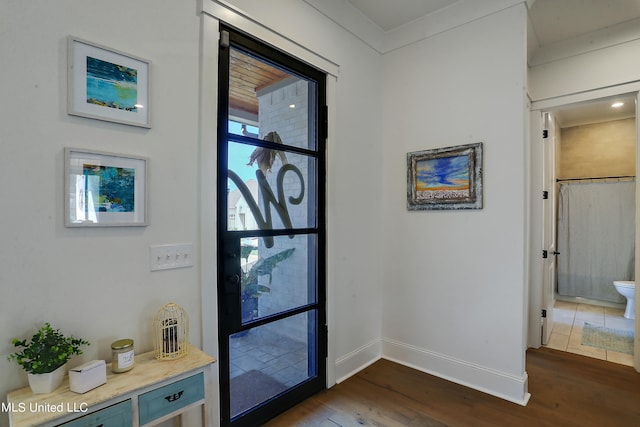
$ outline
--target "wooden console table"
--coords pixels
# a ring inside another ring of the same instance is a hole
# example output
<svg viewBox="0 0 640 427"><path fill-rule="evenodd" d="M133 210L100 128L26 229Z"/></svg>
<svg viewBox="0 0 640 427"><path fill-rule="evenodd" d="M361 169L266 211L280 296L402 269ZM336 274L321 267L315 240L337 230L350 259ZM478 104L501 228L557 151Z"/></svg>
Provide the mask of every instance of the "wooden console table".
<svg viewBox="0 0 640 427"><path fill-rule="evenodd" d="M211 402L213 393L211 369L216 360L195 347L191 347L187 356L174 360L156 361L154 351L135 356L135 364L133 369L127 372L118 374L111 373L111 366L107 364L107 383L83 394L69 391L68 375L61 386L50 394L33 394L29 387L10 392L7 397L10 427L37 426L94 427L151 426L180 415L197 406L202 406L202 420L204 426L212 425Z"/></svg>

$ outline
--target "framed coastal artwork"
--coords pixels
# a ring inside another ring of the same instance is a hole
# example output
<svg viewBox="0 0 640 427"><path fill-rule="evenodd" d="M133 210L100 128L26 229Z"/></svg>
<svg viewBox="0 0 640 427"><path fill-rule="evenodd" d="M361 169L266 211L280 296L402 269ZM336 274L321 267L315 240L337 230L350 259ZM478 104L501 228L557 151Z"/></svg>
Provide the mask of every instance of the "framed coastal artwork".
<svg viewBox="0 0 640 427"><path fill-rule="evenodd" d="M150 119L149 86L150 61L110 49L69 35L68 42L68 94L67 108L68 114L147 128L151 128Z"/></svg>
<svg viewBox="0 0 640 427"><path fill-rule="evenodd" d="M412 152L407 154L407 210L445 210L468 209L483 209L483 185L482 180L483 143L470 144Z"/></svg>
<svg viewBox="0 0 640 427"><path fill-rule="evenodd" d="M143 226L147 225L147 158L134 156L70 148L65 148L65 195L64 199L65 213L65 226L70 227Z"/></svg>

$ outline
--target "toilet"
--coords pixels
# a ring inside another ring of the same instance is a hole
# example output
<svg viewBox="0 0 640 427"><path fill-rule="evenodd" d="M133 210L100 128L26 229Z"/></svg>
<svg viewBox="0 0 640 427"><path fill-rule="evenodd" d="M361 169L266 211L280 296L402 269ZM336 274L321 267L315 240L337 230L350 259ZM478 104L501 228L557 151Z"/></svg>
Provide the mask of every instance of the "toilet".
<svg viewBox="0 0 640 427"><path fill-rule="evenodd" d="M630 319L635 319L635 281L613 281L614 285L619 294L623 296L627 299L627 303L624 315L625 318Z"/></svg>

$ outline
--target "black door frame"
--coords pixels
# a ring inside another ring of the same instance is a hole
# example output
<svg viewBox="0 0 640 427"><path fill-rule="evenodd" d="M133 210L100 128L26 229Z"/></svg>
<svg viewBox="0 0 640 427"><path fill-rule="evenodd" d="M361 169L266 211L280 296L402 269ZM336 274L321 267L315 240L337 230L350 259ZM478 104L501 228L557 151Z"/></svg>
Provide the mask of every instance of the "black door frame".
<svg viewBox="0 0 640 427"><path fill-rule="evenodd" d="M252 426L260 424L314 394L326 388L327 332L326 303L326 152L327 123L326 96L326 74L286 54L243 33L221 24L220 29L221 33L219 53L218 86L218 107L217 222L218 244L217 252L218 276L218 302L220 393L220 420L222 426ZM235 248L240 238L252 236L282 236L291 234L292 229L251 231L227 231L227 213L228 143L231 138L235 141L244 141L253 145L269 147L269 143L236 135L230 136L228 126L230 45L316 83L315 104L315 123L310 132L310 138L315 139L315 148L311 150L300 149L300 154L313 155L317 160L315 190L313 194L317 201L316 227L293 230L298 234L313 234L317 235L316 262L317 297L314 303L243 325L239 316L241 302L237 296L228 292L228 277L230 273L224 266L230 245ZM314 359L317 368L316 375L256 409L233 420L230 413L229 336L237 332L265 324L300 313L313 311L317 314L315 340L308 345L315 351L309 356Z"/></svg>

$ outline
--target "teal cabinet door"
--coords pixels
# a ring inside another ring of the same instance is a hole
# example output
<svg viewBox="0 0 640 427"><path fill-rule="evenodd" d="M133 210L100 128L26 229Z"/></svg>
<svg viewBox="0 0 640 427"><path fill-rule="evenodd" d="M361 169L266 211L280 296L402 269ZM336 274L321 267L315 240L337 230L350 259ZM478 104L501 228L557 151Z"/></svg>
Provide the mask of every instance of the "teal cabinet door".
<svg viewBox="0 0 640 427"><path fill-rule="evenodd" d="M60 425L64 427L115 427L132 426L132 405L130 400L122 402L95 412L88 414L77 419Z"/></svg>
<svg viewBox="0 0 640 427"><path fill-rule="evenodd" d="M139 396L139 424L143 425L163 416L171 413L190 404L198 401L204 398L204 377L202 373L194 375L143 394Z"/></svg>

